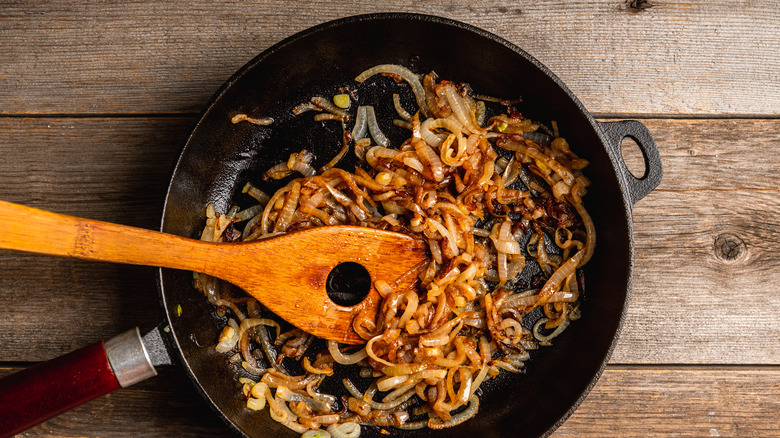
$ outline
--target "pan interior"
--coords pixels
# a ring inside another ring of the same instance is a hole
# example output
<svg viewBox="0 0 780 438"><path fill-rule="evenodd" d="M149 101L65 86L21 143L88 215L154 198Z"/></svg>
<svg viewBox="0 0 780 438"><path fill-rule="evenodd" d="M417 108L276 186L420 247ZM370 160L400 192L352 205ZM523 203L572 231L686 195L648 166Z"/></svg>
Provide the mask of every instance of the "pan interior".
<svg viewBox="0 0 780 438"><path fill-rule="evenodd" d="M468 83L479 93L507 98L523 97L519 109L525 116L542 121L556 120L561 131L578 154L591 162L585 173L593 181L585 201L597 227L598 244L594 257L586 267L581 319L573 323L551 348L543 348L528 362L526 374L498 379L483 385L479 416L455 428L442 431L389 432L401 436L542 436L549 433L573 411L600 373L611 350L624 313L630 281L632 256L630 214L615 166L615 160L606 149L594 121L560 81L524 52L489 34L455 22L418 15L390 14L357 17L328 23L285 40L254 59L228 82L207 107L184 148L170 185L162 226L164 232L193 237L202 229L205 206L212 201L220 212L234 203L247 203L240 190L247 181L258 182L261 172L303 148L316 152L315 168L330 159L340 147L341 126L311 125L311 117L293 118L289 109L315 95L331 96L341 86L356 86L353 77L375 64L399 63L420 74L435 70L442 79ZM297 436L268 417L267 412L255 413L246 409L236 378L237 369L229 367L225 356L212 349L221 327L210 304L192 286L191 272L161 270L161 294L184 365L204 395L237 432L249 437ZM229 123L236 113L273 117L279 123L266 127ZM362 436L385 436L378 429L364 428ZM382 94L387 89L359 91ZM184 309L180 317L175 310L179 304ZM355 164L348 161L340 166L347 168Z"/></svg>

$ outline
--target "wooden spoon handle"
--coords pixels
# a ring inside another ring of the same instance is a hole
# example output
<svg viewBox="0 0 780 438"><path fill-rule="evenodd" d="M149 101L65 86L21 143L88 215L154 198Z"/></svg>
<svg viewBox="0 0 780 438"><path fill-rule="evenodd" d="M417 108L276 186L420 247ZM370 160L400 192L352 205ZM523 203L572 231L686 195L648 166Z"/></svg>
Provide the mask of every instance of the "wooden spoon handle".
<svg viewBox="0 0 780 438"><path fill-rule="evenodd" d="M381 299L374 283L379 280L395 283L395 287L407 287L416 280L415 269L427 261L427 243L397 233L354 226L317 227L263 240L236 244L210 243L149 230L53 213L0 200L0 248L91 260L164 267L210 274L239 286L285 320L316 336L353 344L362 343L363 339L356 333L352 324L356 317L374 319ZM340 306L330 300L326 289L329 273L338 265L345 262L358 263L368 270L371 282L368 296L355 306Z"/></svg>
<svg viewBox="0 0 780 438"><path fill-rule="evenodd" d="M219 251L219 244L208 252L201 250L208 243L159 232L94 220L79 218L37 209L0 200L0 248L90 260L165 267L199 271L207 262L205 254L215 255L213 251Z"/></svg>

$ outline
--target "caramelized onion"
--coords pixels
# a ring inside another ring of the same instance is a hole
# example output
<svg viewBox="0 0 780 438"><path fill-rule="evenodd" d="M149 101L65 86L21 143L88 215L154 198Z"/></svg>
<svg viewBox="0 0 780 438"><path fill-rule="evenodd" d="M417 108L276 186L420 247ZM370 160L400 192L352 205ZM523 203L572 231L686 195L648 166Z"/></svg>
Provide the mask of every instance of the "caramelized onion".
<svg viewBox="0 0 780 438"><path fill-rule="evenodd" d="M208 205L203 241L247 241L315 226L350 224L402 232L427 243L432 256L394 281L374 283L382 302L376 316L361 311L352 322L352 327L367 345L346 355L336 342L327 341L327 351L308 351L314 338L296 329L280 335L280 326L260 317L259 304L235 297L214 278L195 274L195 284L223 314L229 309L234 318L222 331L216 347L241 364L246 372L262 377L260 383L242 382L249 409L260 409L267 403L272 418L296 431L321 428L359 430L357 423L406 429L451 427L469 419L478 412L478 387L503 372L520 373L531 351L548 344L579 317L578 269L592 257L595 249L595 226L582 201L591 183L582 172L589 162L577 156L553 124L553 130L512 110L502 113L511 102L497 99L475 102L469 85L439 80L433 71L421 79L405 67L381 64L358 75L358 83L377 73L410 83L420 111L413 115L401 106L399 93L393 96L395 111L411 130L411 137L397 145L383 132L391 120L377 121L374 106L383 102L359 102L359 90L346 91L358 102L351 110L338 108L320 96L292 111L317 110L316 120L342 120L343 134L338 153L316 172L311 165L314 155L302 150L265 172L267 178L285 178L296 172L302 174L268 197L248 183L243 190L260 203L242 210L235 206L222 215ZM320 384L332 374L337 364L360 369L360 376L372 381L364 393L348 379L342 380L348 393L341 411L334 411L336 395L317 393ZM349 171L335 167L354 144L358 164ZM540 307L544 317L530 330L526 328L535 308ZM303 375L291 375L282 364L298 362ZM528 278L541 289L513 290L525 286ZM276 327L275 347L266 327ZM429 419L409 422L412 415L427 415ZM240 235L231 227L246 220ZM356 117L350 131L344 122Z"/></svg>
<svg viewBox="0 0 780 438"><path fill-rule="evenodd" d="M473 395L469 399L467 408L461 412L452 416L448 421L442 421L437 418L433 418L428 421L428 427L435 430L442 429L455 426L462 423L471 418L477 413L479 405L479 398Z"/></svg>

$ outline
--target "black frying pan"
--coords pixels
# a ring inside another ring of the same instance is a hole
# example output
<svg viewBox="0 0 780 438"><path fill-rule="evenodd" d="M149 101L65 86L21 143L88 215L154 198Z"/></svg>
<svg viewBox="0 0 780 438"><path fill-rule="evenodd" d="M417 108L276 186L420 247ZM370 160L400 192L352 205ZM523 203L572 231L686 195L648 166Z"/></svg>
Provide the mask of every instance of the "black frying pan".
<svg viewBox="0 0 780 438"><path fill-rule="evenodd" d="M161 227L164 232L192 237L202 230L205 205L213 202L221 212L234 203L249 203L240 190L247 181L259 183L261 172L305 147L316 154L315 168L330 160L341 145L341 125L333 122L317 123L310 116L293 117L289 109L314 95L333 96L341 86L350 87L362 101L377 104L378 119L391 118L390 95L400 88L383 78L358 86L352 79L366 68L383 63L399 63L423 73L435 70L443 79L469 83L478 93L507 98L523 97L518 109L529 118L545 122L556 120L563 135L578 154L592 162L585 172L592 182L585 202L596 225L597 247L593 259L584 267L585 285L581 306L582 316L548 347L534 353L523 375L507 375L483 384L478 416L457 427L437 432L427 430L406 432L390 429L390 435L466 437L547 436L573 412L600 376L616 341L628 301L633 263L631 206L661 183L661 165L657 150L646 128L638 122L597 123L564 85L552 73L520 49L494 35L467 25L436 17L406 14L378 14L353 17L326 23L293 36L263 52L234 75L211 100L186 143L169 185ZM3 438L95 397L154 375L153 366L168 361L163 332L155 330L141 340L136 330L0 379L0 434ZM160 294L170 328L168 344L202 394L233 430L246 437L297 436L262 412L248 411L236 377L244 373L213 348L224 322L201 294L193 289L191 272L160 270ZM635 140L644 155L646 175L634 178L621 160L620 143L625 136ZM272 126L233 125L229 118L238 113L276 119ZM409 132L388 128L386 132L398 144ZM384 436L379 429L364 428L362 436ZM346 158L339 166L353 169L354 159ZM407 107L412 108L410 92L406 92ZM270 183L264 188L270 192L276 188Z"/></svg>
<svg viewBox="0 0 780 438"><path fill-rule="evenodd" d="M633 266L632 205L661 183L661 165L657 150L646 128L638 122L597 123L573 94L550 71L525 52L497 36L465 24L441 18L414 14L377 14L352 17L322 24L290 37L260 54L229 79L207 106L184 147L168 191L162 223L163 232L195 237L201 228L204 206L212 201L223 212L233 203L248 203L239 191L248 180L258 184L260 173L303 147L316 153L315 167L327 162L340 147L341 127L336 123L315 124L310 117L292 118L289 109L315 95L332 96L340 86L357 87L352 78L368 67L383 63L400 63L421 74L435 70L441 78L469 83L479 93L508 98L523 96L520 112L538 121L556 120L562 133L579 155L592 162L585 172L593 182L585 201L597 227L598 244L594 257L584 268L586 283L581 318L555 340L554 348L542 348L532 358L524 375L503 377L485 384L478 416L460 426L442 431L390 432L395 436L546 436L566 420L594 385L609 358L621 326L629 296ZM179 358L197 387L220 416L239 434L249 437L297 436L270 418L267 412L248 411L236 381L240 371L227 365L226 357L211 349L223 324L205 299L192 288L192 275L187 272L160 270L160 291ZM621 160L620 143L625 136L636 140L645 158L646 175L636 179ZM235 113L275 117L276 123L268 127L229 123ZM388 101L391 91L380 85L358 88L361 99L367 96ZM384 436L377 429L365 428L362 436ZM378 108L380 118L392 108ZM345 160L340 167L350 168L355 163ZM177 306L181 305L185 311L177 317Z"/></svg>

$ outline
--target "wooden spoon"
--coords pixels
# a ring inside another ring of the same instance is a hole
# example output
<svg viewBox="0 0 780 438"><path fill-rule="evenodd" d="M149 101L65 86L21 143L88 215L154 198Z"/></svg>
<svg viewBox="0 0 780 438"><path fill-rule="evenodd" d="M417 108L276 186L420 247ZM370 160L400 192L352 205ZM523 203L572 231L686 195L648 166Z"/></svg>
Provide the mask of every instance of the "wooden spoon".
<svg viewBox="0 0 780 438"><path fill-rule="evenodd" d="M410 285L415 279L402 276L427 259L428 244L403 234L348 225L312 228L258 241L239 243L212 243L144 229L63 215L7 202L0 200L0 248L83 259L191 270L221 278L243 289L283 319L304 330L319 337L349 344L365 343L352 328L352 320L363 311L374 321L381 299L373 283L382 280L403 287ZM326 283L330 273L337 265L352 261L365 267L372 280L367 297L357 305L349 307L336 304L327 296Z"/></svg>

